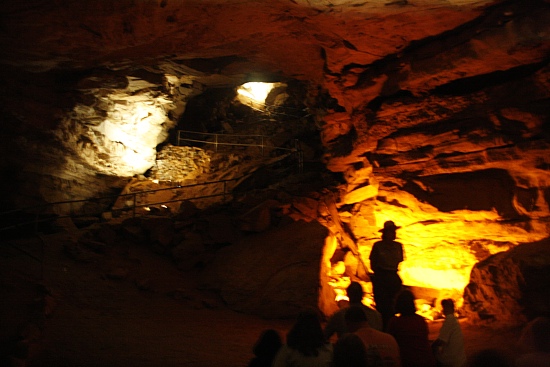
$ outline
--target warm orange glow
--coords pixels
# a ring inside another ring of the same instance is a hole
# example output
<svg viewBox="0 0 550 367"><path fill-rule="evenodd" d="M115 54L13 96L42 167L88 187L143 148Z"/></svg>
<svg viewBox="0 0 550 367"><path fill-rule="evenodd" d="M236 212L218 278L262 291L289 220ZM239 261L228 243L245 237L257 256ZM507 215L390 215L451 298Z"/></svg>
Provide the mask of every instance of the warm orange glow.
<svg viewBox="0 0 550 367"><path fill-rule="evenodd" d="M397 240L403 244L405 253L405 261L401 263L399 273L405 286L435 291L431 293L454 298L458 308L462 305L462 296L464 289L469 282L470 272L475 264L486 257L509 249L519 244L537 241L547 236L544 229L527 231L519 227L503 223L502 219L496 211L481 211L459 210L451 212L441 212L428 204L419 201L412 195L397 190L389 192L379 192L379 196L385 196L386 200L369 204L369 212L374 216L375 224L361 217L361 210L351 214L346 221L353 232L361 261L370 268L369 256L374 242L380 239L379 230L387 220L393 220L400 228L397 232ZM346 299L345 290L350 281L349 271L360 265L343 261L330 264L329 268L330 285L334 288L337 301ZM435 299L419 300L417 305L418 313L429 319L433 319L439 305L435 305ZM362 285L366 292L364 304L374 305L371 284L366 278ZM327 243L338 242L336 235L330 235ZM331 246L336 249L336 245Z"/></svg>

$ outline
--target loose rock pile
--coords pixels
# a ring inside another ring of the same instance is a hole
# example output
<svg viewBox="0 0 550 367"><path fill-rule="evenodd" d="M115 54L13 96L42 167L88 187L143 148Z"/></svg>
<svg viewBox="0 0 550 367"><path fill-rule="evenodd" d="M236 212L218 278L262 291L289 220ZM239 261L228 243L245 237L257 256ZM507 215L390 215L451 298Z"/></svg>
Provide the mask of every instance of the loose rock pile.
<svg viewBox="0 0 550 367"><path fill-rule="evenodd" d="M155 166L151 170L150 178L162 181L180 182L189 179L193 179L202 174L210 172L210 156L205 150L196 147L167 145L158 152Z"/></svg>

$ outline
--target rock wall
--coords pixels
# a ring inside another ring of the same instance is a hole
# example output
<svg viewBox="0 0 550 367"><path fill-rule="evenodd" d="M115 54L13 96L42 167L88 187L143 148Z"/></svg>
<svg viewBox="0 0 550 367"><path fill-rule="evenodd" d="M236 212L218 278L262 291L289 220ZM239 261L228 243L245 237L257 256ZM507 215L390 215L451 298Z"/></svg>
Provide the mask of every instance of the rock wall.
<svg viewBox="0 0 550 367"><path fill-rule="evenodd" d="M259 233L243 237L238 243L217 252L216 258L205 270L202 280L204 286L219 290L221 296L231 309L270 318L293 318L305 307L319 308L320 299L330 301L321 296L330 289L325 277L326 269L322 269L323 248L327 234L326 228L315 222L290 222ZM325 313L329 314L336 308L334 303L331 310L327 304L322 304Z"/></svg>
<svg viewBox="0 0 550 367"><path fill-rule="evenodd" d="M479 322L514 325L519 325L538 316L550 314L550 293L548 285L550 284L550 258L548 249L550 241L546 239L539 242L522 245L509 251L492 256L479 263L473 268L470 281L464 292L464 309L469 319Z"/></svg>
<svg viewBox="0 0 550 367"><path fill-rule="evenodd" d="M155 165L156 150L183 113L188 99L208 89L231 88L251 80L304 83L306 91L296 105L304 105L309 129L303 129L302 139L322 143L310 156L312 170L337 179L324 187L308 188L295 200L301 215L316 219L337 237L345 235L365 260L384 220L392 219L402 227L398 234L408 256L400 271L410 285L429 288L464 288L475 263L497 253L548 237L550 212L549 53L550 4L545 0L442 3L435 7L431 2L298 1L234 2L219 0L206 2L180 1L56 2L30 1L1 4L6 16L0 40L2 127L1 161L3 206L10 209L51 201L88 198L122 189L133 175L143 173ZM279 191L281 177L259 169L255 179ZM327 189L334 197L336 213L327 209L321 198Z"/></svg>
<svg viewBox="0 0 550 367"><path fill-rule="evenodd" d="M224 209L200 211L187 201L178 213L171 215L167 213L151 213L135 218L130 218L117 222L97 223L90 227L72 242L67 242L64 249L67 255L77 261L88 262L118 249L146 246L152 251L172 260L175 266L197 280L197 288L219 296L218 302L222 302L230 309L267 318L293 318L305 307L320 308L327 316L336 310L335 295L328 283L324 247L327 229L314 221L293 220L288 217L280 218L267 214L268 225L260 231L240 230L238 211ZM139 287L146 286L146 273L134 279L133 265L122 261L105 271L108 278L133 280Z"/></svg>

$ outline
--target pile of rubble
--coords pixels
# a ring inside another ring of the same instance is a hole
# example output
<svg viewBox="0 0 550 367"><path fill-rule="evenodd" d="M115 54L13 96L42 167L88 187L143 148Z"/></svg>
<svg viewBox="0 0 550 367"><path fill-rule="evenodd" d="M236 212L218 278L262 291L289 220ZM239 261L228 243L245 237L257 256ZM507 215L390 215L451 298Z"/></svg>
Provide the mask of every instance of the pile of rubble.
<svg viewBox="0 0 550 367"><path fill-rule="evenodd" d="M205 150L195 147L166 145L158 152L155 166L151 169L150 178L161 181L181 182L185 180L194 179L202 174L210 172L210 156Z"/></svg>

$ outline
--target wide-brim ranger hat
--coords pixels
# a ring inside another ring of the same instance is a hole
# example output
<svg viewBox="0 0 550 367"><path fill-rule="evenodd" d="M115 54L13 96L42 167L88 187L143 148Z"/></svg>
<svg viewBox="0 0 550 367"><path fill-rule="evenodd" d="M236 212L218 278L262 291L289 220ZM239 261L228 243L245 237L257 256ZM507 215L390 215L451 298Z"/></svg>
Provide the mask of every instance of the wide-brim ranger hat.
<svg viewBox="0 0 550 367"><path fill-rule="evenodd" d="M380 232L395 231L402 227L396 226L394 222L390 220L391 221L387 221L384 223L384 227L380 230L378 231Z"/></svg>

